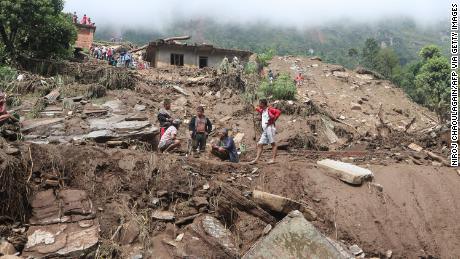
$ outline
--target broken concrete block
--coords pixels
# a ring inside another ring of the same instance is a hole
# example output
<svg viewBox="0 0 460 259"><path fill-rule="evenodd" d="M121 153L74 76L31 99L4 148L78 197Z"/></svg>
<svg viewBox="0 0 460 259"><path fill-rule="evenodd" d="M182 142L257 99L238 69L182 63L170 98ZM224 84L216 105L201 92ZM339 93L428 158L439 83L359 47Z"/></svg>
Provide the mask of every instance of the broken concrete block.
<svg viewBox="0 0 460 259"><path fill-rule="evenodd" d="M408 145L408 149L409 148L417 152L421 152L423 149L422 147L414 143L412 143Z"/></svg>
<svg viewBox="0 0 460 259"><path fill-rule="evenodd" d="M317 214L310 209L305 205L291 199L265 192L254 190L252 193L252 195L254 202L263 208L276 212L287 214L294 210L300 210L308 220L316 220Z"/></svg>
<svg viewBox="0 0 460 259"><path fill-rule="evenodd" d="M323 159L325 160L318 161L317 164L328 169L334 176L345 182L356 185L361 185L364 180L371 179L373 178L373 174L370 170L360 167L351 164L333 160L327 159Z"/></svg>
<svg viewBox="0 0 460 259"><path fill-rule="evenodd" d="M327 238L320 233L313 225L304 218L301 212L297 211L292 211L271 230L269 234L262 238L242 257L243 259L264 258L306 258L343 259L347 258L338 251L333 244L330 243Z"/></svg>

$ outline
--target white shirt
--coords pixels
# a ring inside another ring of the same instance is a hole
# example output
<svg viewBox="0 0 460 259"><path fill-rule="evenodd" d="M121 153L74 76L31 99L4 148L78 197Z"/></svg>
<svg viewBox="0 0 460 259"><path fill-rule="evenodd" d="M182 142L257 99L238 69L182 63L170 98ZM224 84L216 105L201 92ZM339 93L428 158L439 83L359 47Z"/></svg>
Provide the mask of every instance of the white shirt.
<svg viewBox="0 0 460 259"><path fill-rule="evenodd" d="M161 138L160 141L159 146L163 146L168 140L172 140L177 133L177 130L175 126L170 126L164 133Z"/></svg>

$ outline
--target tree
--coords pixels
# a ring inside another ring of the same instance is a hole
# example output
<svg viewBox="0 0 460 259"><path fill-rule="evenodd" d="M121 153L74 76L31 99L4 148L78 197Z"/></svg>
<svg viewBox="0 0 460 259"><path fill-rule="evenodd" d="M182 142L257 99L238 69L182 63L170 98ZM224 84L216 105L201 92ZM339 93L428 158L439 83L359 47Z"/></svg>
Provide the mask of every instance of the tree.
<svg viewBox="0 0 460 259"><path fill-rule="evenodd" d="M398 56L393 49L389 48L382 48L384 49L380 49L377 55L376 60L376 70L388 79L389 79L393 76L393 72L399 65L399 58Z"/></svg>
<svg viewBox="0 0 460 259"><path fill-rule="evenodd" d="M376 61L377 55L380 49L376 40L372 38L368 38L365 42L365 44L362 50L362 56L363 62L362 62L365 67L372 70L375 70L377 66L376 64L377 62Z"/></svg>
<svg viewBox="0 0 460 259"><path fill-rule="evenodd" d="M423 103L437 113L440 123L444 119L449 108L450 82L449 84L450 76L450 66L448 60L443 57L434 57L427 60L425 64L423 64L419 72L415 78L415 85L418 93L423 97Z"/></svg>
<svg viewBox="0 0 460 259"><path fill-rule="evenodd" d="M429 45L424 47L420 50L419 55L422 59L425 62L430 59L438 57L441 57L441 51L438 46L434 45Z"/></svg>
<svg viewBox="0 0 460 259"><path fill-rule="evenodd" d="M75 42L76 36L76 28L72 23L70 15L62 13L64 4L63 0L0 0L0 39L4 46L5 51L8 56L13 59L17 58L18 53L24 53L34 57L44 58L51 57L61 57L70 54L70 47Z"/></svg>

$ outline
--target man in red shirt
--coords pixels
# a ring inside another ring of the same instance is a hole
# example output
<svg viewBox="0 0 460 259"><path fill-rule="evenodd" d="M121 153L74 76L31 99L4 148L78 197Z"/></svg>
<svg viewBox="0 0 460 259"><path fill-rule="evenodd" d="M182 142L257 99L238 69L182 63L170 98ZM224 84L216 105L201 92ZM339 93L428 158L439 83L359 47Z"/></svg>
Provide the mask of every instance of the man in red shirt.
<svg viewBox="0 0 460 259"><path fill-rule="evenodd" d="M267 99L262 99L259 101L259 105L255 110L260 114L262 127L263 131L259 141L257 145L257 153L256 158L249 164L254 164L258 162L263 151L263 146L270 144L272 147L272 158L268 161L269 165L274 163L277 155L277 148L275 140L276 129L275 126L275 122L279 117L281 113L278 109L268 106Z"/></svg>

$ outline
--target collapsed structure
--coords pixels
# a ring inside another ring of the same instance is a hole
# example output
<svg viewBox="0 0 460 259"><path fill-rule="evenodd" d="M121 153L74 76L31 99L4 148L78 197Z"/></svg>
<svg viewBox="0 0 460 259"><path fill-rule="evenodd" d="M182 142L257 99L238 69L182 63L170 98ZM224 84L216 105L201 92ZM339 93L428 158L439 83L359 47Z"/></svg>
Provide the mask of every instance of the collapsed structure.
<svg viewBox="0 0 460 259"><path fill-rule="evenodd" d="M230 58L236 57L241 61L247 61L252 54L250 51L231 49L219 48L209 44L199 44L195 43L191 44L178 42L178 40L187 40L191 38L188 36L183 36L157 40L149 43L146 47L146 61L150 62L152 67L182 66L189 67L199 67L197 68L212 67L217 68L225 57Z"/></svg>

